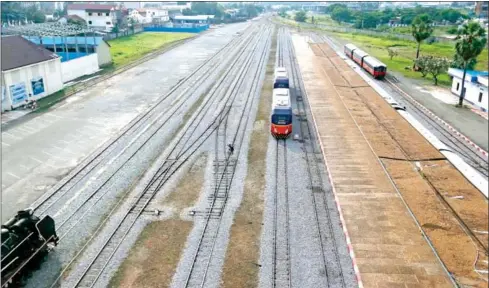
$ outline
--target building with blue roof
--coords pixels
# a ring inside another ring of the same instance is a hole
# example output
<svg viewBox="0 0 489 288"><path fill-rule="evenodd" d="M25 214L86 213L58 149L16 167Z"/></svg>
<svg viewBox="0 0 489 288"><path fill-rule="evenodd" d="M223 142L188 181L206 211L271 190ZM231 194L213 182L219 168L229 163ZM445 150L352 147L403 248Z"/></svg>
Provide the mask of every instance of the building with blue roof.
<svg viewBox="0 0 489 288"><path fill-rule="evenodd" d="M465 91L465 95L464 100L478 107L482 110L487 112L489 108L488 89L488 77L489 75L488 71L481 71L467 70L466 73L464 89ZM452 78L452 83L451 92L459 97L461 95L463 72L463 70L454 68L450 68L448 73Z"/></svg>

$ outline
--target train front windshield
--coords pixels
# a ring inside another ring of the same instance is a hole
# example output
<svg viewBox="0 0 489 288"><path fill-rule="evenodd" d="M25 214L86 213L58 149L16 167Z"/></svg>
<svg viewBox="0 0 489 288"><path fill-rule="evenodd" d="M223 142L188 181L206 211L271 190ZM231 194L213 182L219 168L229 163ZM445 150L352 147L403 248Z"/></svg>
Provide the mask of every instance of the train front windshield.
<svg viewBox="0 0 489 288"><path fill-rule="evenodd" d="M275 89L280 88L284 88L289 89L289 81L284 79L280 79L275 81L274 86L273 88Z"/></svg>
<svg viewBox="0 0 489 288"><path fill-rule="evenodd" d="M291 124L292 120L292 115L287 113L288 114L284 113L276 113L272 115L272 123L278 125L287 125Z"/></svg>

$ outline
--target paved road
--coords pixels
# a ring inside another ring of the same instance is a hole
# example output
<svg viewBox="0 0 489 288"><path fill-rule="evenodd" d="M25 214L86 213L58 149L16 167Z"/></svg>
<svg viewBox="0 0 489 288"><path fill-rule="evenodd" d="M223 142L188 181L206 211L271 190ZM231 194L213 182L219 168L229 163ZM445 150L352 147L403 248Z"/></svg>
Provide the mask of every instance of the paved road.
<svg viewBox="0 0 489 288"><path fill-rule="evenodd" d="M75 95L58 104L46 113L18 124L2 132L2 224L16 211L27 207L70 171L85 157L110 138L139 113L151 105L181 79L232 39L235 32L246 27L249 23L239 23L211 31L183 45Z"/></svg>

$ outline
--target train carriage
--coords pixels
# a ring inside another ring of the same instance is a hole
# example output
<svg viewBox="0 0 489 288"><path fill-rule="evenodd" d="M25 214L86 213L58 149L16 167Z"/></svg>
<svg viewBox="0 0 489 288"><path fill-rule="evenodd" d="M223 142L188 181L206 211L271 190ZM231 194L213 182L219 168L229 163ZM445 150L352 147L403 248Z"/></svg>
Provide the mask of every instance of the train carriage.
<svg viewBox="0 0 489 288"><path fill-rule="evenodd" d="M366 56L363 61L363 63L362 68L363 68L371 74L374 78L379 79L384 78L386 74L386 65L381 62L375 58L374 58L370 56Z"/></svg>
<svg viewBox="0 0 489 288"><path fill-rule="evenodd" d="M347 57L351 59L376 79L380 79L384 78L387 72L387 66L375 58L369 55L365 52L352 44L345 44L344 47L344 52Z"/></svg>
<svg viewBox="0 0 489 288"><path fill-rule="evenodd" d="M344 47L344 52L347 57L351 59L353 56L353 51L359 48L352 44L346 44Z"/></svg>
<svg viewBox="0 0 489 288"><path fill-rule="evenodd" d="M359 65L363 67L363 61L366 56L368 56L368 54L362 50L358 49L354 49L352 54L352 58L354 62L355 62Z"/></svg>
<svg viewBox="0 0 489 288"><path fill-rule="evenodd" d="M275 138L280 139L284 139L288 137L292 132L292 111L289 92L289 89L283 88L278 88L273 90L272 110L271 119L271 133Z"/></svg>
<svg viewBox="0 0 489 288"><path fill-rule="evenodd" d="M289 88L289 79L285 68L283 67L279 67L275 69L274 78L274 85L273 87L274 89L279 88Z"/></svg>

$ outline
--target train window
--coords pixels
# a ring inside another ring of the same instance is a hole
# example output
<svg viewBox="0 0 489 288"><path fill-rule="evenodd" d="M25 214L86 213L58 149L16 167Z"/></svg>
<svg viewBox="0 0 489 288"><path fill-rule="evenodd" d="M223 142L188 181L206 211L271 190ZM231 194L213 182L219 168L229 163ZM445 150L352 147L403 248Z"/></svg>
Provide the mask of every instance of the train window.
<svg viewBox="0 0 489 288"><path fill-rule="evenodd" d="M274 83L274 87L273 87L274 89L279 88L287 88L288 90L289 86L288 83L284 83L278 82L279 83Z"/></svg>
<svg viewBox="0 0 489 288"><path fill-rule="evenodd" d="M272 115L272 123L279 125L286 125L290 124L292 120L291 119L291 115L278 115L274 114L276 115Z"/></svg>
<svg viewBox="0 0 489 288"><path fill-rule="evenodd" d="M481 91L479 94L478 102L481 103L482 101L483 94Z"/></svg>

